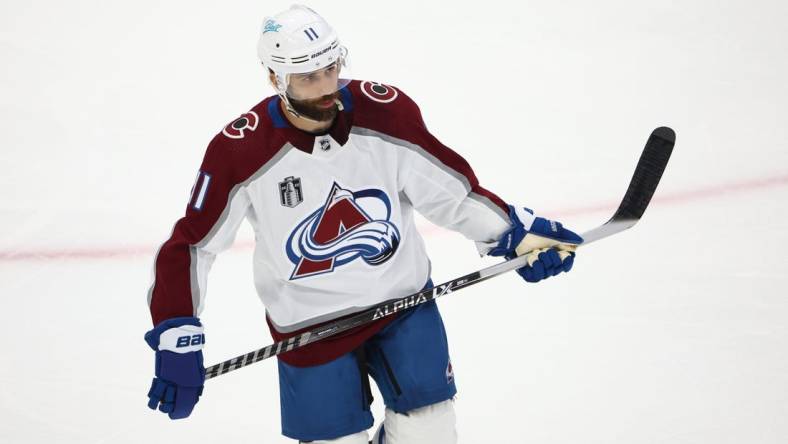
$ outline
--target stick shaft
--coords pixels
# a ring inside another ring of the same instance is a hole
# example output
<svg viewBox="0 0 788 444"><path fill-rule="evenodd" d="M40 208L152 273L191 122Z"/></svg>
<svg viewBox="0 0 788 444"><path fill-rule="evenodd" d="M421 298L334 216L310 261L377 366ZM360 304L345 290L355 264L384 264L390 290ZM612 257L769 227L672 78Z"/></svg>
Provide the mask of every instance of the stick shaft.
<svg viewBox="0 0 788 444"><path fill-rule="evenodd" d="M206 368L206 379L210 379L269 358L307 345L357 327L417 306L491 278L522 267L526 265L526 254L521 256L465 275L444 283L409 295L402 298L386 301L371 307L353 316L332 322L301 334ZM670 128L662 127L654 130L650 136L642 153L626 193L614 215L608 222L582 234L584 241L580 246L584 246L631 228L639 221L650 202L670 157L675 141L675 135Z"/></svg>

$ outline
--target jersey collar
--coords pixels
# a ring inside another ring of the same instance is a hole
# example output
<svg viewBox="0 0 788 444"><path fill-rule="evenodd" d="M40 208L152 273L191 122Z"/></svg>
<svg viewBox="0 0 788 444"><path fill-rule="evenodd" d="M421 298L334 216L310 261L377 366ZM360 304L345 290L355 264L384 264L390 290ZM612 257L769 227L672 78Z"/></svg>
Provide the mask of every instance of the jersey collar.
<svg viewBox="0 0 788 444"><path fill-rule="evenodd" d="M324 136L327 134L335 141L343 146L347 142L352 124L352 115L353 107L352 96L347 87L340 89L340 100L344 109L338 113L331 127L323 133L317 134L309 133L296 128L291 125L283 115L280 106L280 97L276 96L268 103L267 110L274 127L282 131L289 142L298 149L311 154L317 138Z"/></svg>

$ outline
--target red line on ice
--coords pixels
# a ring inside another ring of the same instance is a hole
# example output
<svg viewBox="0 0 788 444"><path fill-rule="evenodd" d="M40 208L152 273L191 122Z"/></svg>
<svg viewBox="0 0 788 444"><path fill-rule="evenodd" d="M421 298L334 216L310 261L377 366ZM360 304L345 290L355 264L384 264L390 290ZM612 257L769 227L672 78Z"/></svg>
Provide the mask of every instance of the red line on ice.
<svg viewBox="0 0 788 444"><path fill-rule="evenodd" d="M140 256L152 256L157 246L142 246L51 250L43 249L0 251L0 262L75 259L98 259L121 258ZM760 179L728 183L670 193L657 193L651 205L659 205L680 204L693 201L717 197L729 194L780 187L788 185L788 174ZM547 211L543 213L551 217L560 218L604 212L611 212L618 204L617 200L593 205ZM419 229L425 235L438 235L447 231L441 228L430 225ZM253 242L236 242L232 249L249 249L253 247Z"/></svg>

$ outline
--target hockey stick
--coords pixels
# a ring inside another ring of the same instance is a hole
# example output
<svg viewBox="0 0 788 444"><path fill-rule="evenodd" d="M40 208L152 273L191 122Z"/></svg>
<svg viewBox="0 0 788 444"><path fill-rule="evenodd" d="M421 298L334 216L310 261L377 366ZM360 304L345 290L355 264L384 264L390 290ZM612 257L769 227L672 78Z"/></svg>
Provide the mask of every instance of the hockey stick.
<svg viewBox="0 0 788 444"><path fill-rule="evenodd" d="M496 276L526 266L526 254L514 259L494 265L404 297L383 302L350 317L338 320L260 349L206 368L206 379L210 379L274 356L296 349L353 328L422 304ZM616 212L606 223L582 234L584 241L583 246L625 230L635 225L643 215L656 189L670 157L675 141L675 133L669 127L659 127L652 132L646 144L627 190Z"/></svg>

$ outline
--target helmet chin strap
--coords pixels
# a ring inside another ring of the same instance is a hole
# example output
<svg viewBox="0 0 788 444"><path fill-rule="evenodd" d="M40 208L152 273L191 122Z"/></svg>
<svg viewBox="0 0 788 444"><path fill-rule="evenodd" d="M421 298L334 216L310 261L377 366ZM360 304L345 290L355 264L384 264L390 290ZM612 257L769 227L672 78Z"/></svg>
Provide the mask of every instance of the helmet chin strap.
<svg viewBox="0 0 788 444"><path fill-rule="evenodd" d="M286 93L286 86L284 85L284 81L279 74L274 74L274 81L271 82L273 86L281 100L284 104L287 111L295 117L300 118L307 120L311 122L321 123L303 115L296 111L290 102L288 97Z"/></svg>
<svg viewBox="0 0 788 444"><path fill-rule="evenodd" d="M282 81L278 75L276 75L276 82L274 86L280 98L285 105L286 110L295 117L309 121L317 124L324 123L324 121L319 121L306 116L298 112L292 105L286 93L287 87L282 85ZM335 99L335 103L337 106L339 111L343 111L344 107L342 103L339 99Z"/></svg>
<svg viewBox="0 0 788 444"><path fill-rule="evenodd" d="M281 99L285 105L286 110L290 113L296 117L316 123L324 123L324 121L315 120L298 112L292 105L289 100L286 93L279 92L278 94ZM335 103L337 106L339 111L343 111L344 107L341 101L335 98Z"/></svg>
<svg viewBox="0 0 788 444"><path fill-rule="evenodd" d="M290 102L288 97L287 97L286 93L281 93L280 91L279 95L282 101L285 105L286 110L290 113L296 117L314 122L319 122L301 114L294 108Z"/></svg>

